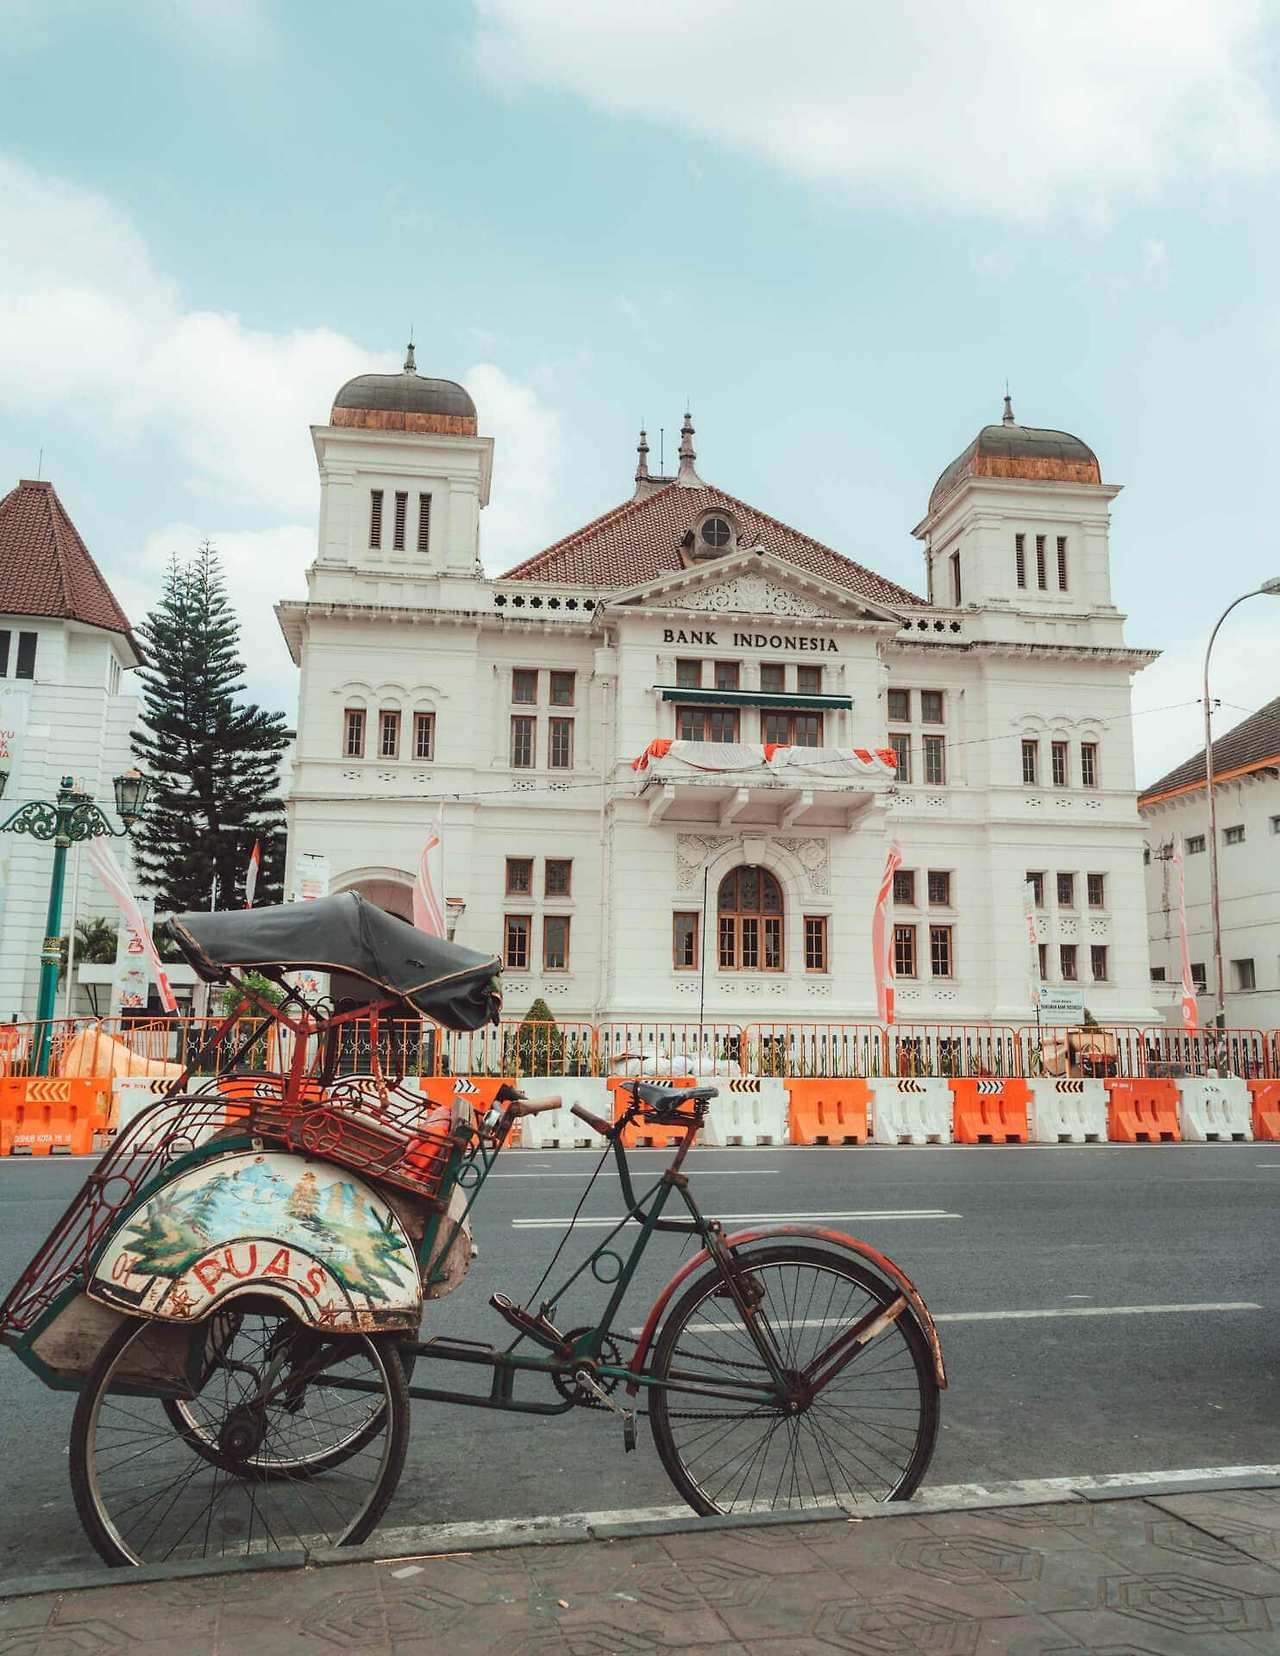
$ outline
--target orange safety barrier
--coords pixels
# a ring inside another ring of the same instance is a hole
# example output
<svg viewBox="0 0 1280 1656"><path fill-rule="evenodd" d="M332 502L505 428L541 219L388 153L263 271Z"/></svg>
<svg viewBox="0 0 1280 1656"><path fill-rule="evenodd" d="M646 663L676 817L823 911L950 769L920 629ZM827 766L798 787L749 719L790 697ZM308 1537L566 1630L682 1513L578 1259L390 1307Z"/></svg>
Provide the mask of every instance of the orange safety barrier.
<svg viewBox="0 0 1280 1656"><path fill-rule="evenodd" d="M953 1140L961 1144L1025 1144L1028 1139L1028 1108L1030 1092L1024 1079L1011 1077L999 1078L958 1078L950 1081L953 1098Z"/></svg>
<svg viewBox="0 0 1280 1656"><path fill-rule="evenodd" d="M1173 1079L1162 1077L1108 1079L1103 1082L1108 1096L1108 1141L1113 1142L1144 1143L1180 1142L1177 1084Z"/></svg>
<svg viewBox="0 0 1280 1656"><path fill-rule="evenodd" d="M1247 1083L1252 1097L1252 1129L1255 1140L1280 1141L1280 1081L1251 1081Z"/></svg>
<svg viewBox="0 0 1280 1656"><path fill-rule="evenodd" d="M865 1081L858 1079L808 1079L787 1080L789 1135L790 1143L798 1145L837 1145L866 1143L868 1136L868 1115L871 1093Z"/></svg>
<svg viewBox="0 0 1280 1656"><path fill-rule="evenodd" d="M0 1079L0 1155L90 1154L96 1149L104 1149L112 1129L112 1098L109 1080L48 1077L10 1077Z"/></svg>
<svg viewBox="0 0 1280 1656"><path fill-rule="evenodd" d="M679 1126L671 1127L646 1118L631 1123L622 1133L622 1142L626 1148L649 1147L665 1147L681 1142L685 1129ZM625 1076L609 1076L605 1084L614 1098L610 1118L616 1122L631 1101L630 1085L637 1078ZM664 1076L656 1077L657 1084L678 1088L699 1085L693 1076ZM647 1077L644 1079L653 1082L655 1078Z"/></svg>
<svg viewBox="0 0 1280 1656"><path fill-rule="evenodd" d="M470 1099L477 1117L483 1116L494 1104L499 1089L505 1085L514 1087L519 1085L513 1077L461 1076L420 1077L417 1084L425 1100L437 1107L451 1105L457 1096Z"/></svg>

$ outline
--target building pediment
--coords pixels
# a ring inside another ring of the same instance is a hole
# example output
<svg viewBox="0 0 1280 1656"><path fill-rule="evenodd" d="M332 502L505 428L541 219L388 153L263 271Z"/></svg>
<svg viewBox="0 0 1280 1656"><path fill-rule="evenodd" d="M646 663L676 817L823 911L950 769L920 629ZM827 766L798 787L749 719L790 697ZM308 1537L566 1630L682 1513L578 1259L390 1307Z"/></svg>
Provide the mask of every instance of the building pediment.
<svg viewBox="0 0 1280 1656"><path fill-rule="evenodd" d="M764 618L809 621L901 624L900 614L768 553L748 550L665 575L611 595L606 606L610 615L649 612L677 612L754 619Z"/></svg>

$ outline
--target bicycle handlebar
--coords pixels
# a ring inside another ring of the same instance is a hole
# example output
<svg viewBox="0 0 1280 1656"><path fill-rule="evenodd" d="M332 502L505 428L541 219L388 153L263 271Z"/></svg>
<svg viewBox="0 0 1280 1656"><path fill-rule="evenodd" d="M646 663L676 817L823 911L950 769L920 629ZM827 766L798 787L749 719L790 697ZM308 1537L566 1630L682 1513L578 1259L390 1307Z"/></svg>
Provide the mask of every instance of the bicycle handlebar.
<svg viewBox="0 0 1280 1656"><path fill-rule="evenodd" d="M574 1104L569 1112L589 1126L598 1133L606 1137L612 1136L613 1130L613 1124L604 1120L578 1104Z"/></svg>

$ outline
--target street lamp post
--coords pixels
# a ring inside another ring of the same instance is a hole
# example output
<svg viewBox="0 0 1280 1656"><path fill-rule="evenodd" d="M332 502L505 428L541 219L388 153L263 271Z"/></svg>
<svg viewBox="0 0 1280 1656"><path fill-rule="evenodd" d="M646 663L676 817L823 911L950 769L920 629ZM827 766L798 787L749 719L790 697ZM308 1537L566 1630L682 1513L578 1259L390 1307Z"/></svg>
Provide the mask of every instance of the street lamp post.
<svg viewBox="0 0 1280 1656"><path fill-rule="evenodd" d="M26 833L39 840L53 841L55 849L41 962L37 1015L37 1046L35 1074L47 1075L61 955L60 936L66 857L69 846L102 836L123 837L129 835L142 814L152 783L134 769L114 778L115 805L125 827L116 831L90 796L77 789L73 777L63 776L55 802L37 800L24 803L0 827L0 832ZM8 770L0 767L0 798L8 784Z"/></svg>
<svg viewBox="0 0 1280 1656"><path fill-rule="evenodd" d="M1251 597L1262 595L1280 596L1280 576L1262 582L1259 587L1240 596L1227 606L1212 629L1205 652L1203 683L1204 747L1206 786L1209 820L1210 873L1210 906L1216 992L1215 1011L1215 1025L1219 1030L1225 1027L1225 988L1222 957L1218 846L1212 739L1209 675L1211 652L1219 630L1233 609Z"/></svg>

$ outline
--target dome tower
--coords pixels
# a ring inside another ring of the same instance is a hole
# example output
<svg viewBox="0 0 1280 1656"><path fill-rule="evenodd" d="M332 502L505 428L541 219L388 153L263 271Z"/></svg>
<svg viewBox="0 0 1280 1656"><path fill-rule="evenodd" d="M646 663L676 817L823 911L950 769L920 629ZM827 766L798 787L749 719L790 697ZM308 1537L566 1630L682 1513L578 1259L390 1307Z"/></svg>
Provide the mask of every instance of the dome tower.
<svg viewBox="0 0 1280 1656"><path fill-rule="evenodd" d="M376 574L473 576L479 567L479 511L488 503L493 441L478 434L477 408L463 385L417 373L414 343L409 343L401 373L360 374L342 385L334 399L328 424L311 428L321 477L321 509L317 567L340 566Z"/></svg>
<svg viewBox="0 0 1280 1656"><path fill-rule="evenodd" d="M1103 484L1098 458L1089 445L1069 432L1019 424L1007 392L1001 421L987 425L941 473L931 492L926 516L912 533L926 545L926 572L931 602L946 606L1018 610L1038 615L1072 615L1111 609L1108 542L1108 506L1120 486Z"/></svg>

